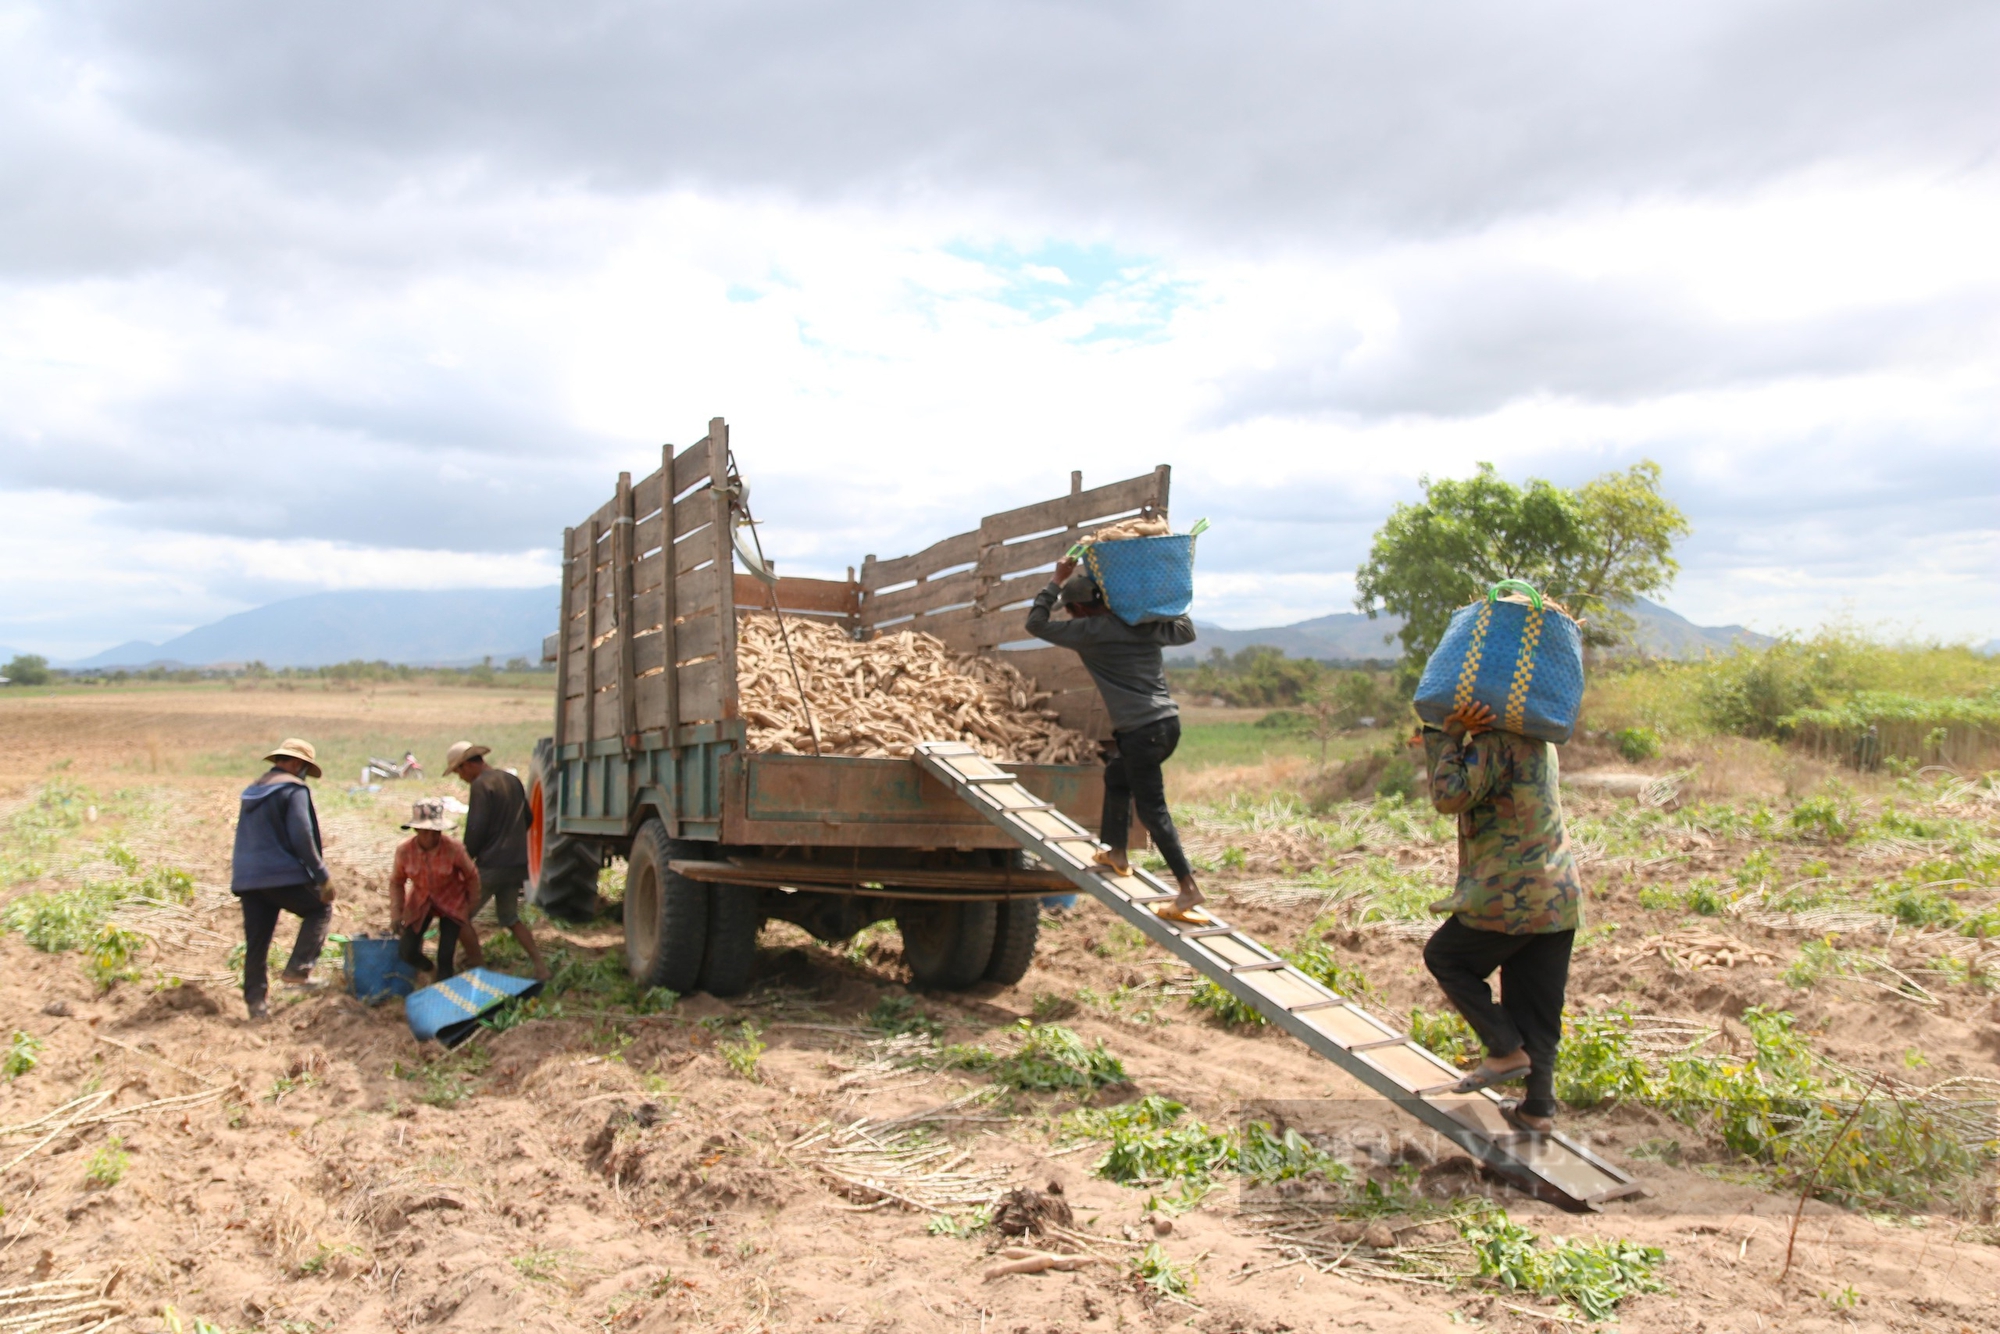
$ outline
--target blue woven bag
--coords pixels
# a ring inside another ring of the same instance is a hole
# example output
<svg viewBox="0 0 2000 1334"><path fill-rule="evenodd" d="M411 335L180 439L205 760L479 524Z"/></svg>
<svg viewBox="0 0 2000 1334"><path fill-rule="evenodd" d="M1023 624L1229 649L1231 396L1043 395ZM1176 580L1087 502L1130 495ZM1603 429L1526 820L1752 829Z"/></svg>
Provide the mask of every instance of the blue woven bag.
<svg viewBox="0 0 2000 1334"><path fill-rule="evenodd" d="M420 1042L434 1038L448 1048L455 1047L474 1034L479 1017L512 999L529 997L539 992L543 984L536 979L511 976L482 968L473 968L410 994L405 1001L405 1015L412 1033Z"/></svg>
<svg viewBox="0 0 2000 1334"><path fill-rule="evenodd" d="M1085 562L1113 614L1129 625L1178 617L1187 613L1192 601L1195 533L1090 543L1085 549Z"/></svg>
<svg viewBox="0 0 2000 1334"><path fill-rule="evenodd" d="M1559 744L1569 741L1579 713L1584 686L1580 632L1576 622L1557 608L1545 606L1540 592L1522 581L1507 580L1493 586L1483 599L1457 610L1425 668L1413 703L1423 721L1438 726L1454 708L1476 702L1493 710L1495 728ZM1499 595L1508 589L1528 594L1532 603L1503 600Z"/></svg>

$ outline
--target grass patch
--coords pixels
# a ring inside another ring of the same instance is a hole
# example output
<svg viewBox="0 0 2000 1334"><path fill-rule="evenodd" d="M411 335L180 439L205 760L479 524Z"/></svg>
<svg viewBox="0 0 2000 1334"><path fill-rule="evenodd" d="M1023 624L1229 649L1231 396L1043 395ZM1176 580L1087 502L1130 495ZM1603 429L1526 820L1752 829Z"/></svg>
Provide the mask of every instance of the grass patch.
<svg viewBox="0 0 2000 1334"><path fill-rule="evenodd" d="M1290 1128L1279 1133L1269 1122L1251 1122L1238 1134L1186 1119L1185 1105L1155 1094L1110 1108L1079 1110L1066 1119L1069 1129L1076 1134L1110 1139L1110 1147L1091 1169L1097 1177L1133 1187L1169 1184L1201 1189L1216 1175L1235 1174L1250 1184L1271 1184L1314 1174L1334 1183L1349 1180L1349 1169Z"/></svg>
<svg viewBox="0 0 2000 1334"><path fill-rule="evenodd" d="M1298 969L1333 990L1347 996L1366 996L1373 991L1363 970L1340 959L1324 943L1315 943L1296 950L1284 952L1283 956ZM1202 979L1187 999L1190 1006L1207 1012L1225 1024L1245 1026L1263 1026L1269 1021L1252 1005L1239 999L1211 980Z"/></svg>
<svg viewBox="0 0 2000 1334"><path fill-rule="evenodd" d="M1411 1037L1415 1042L1436 1054L1463 1067L1468 1066L1479 1058L1482 1049L1478 1037L1461 1015L1454 1010L1430 1012L1417 1007L1410 1011L1409 1029Z"/></svg>

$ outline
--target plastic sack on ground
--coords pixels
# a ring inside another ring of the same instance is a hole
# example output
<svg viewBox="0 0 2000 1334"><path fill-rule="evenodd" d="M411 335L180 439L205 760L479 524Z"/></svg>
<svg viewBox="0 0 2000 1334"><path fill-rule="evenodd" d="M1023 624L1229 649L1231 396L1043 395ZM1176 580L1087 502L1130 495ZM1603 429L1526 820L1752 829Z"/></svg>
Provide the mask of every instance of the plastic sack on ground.
<svg viewBox="0 0 2000 1334"><path fill-rule="evenodd" d="M1112 613L1127 624L1136 625L1144 621L1170 619L1186 614L1192 602L1194 553L1196 533L1177 535L1132 537L1121 540L1095 541L1085 548L1084 561Z"/></svg>
<svg viewBox="0 0 2000 1334"><path fill-rule="evenodd" d="M1495 585L1482 600L1457 610L1425 668L1413 703L1423 721L1438 726L1453 709L1467 703L1480 703L1493 711L1495 728L1559 744L1570 740L1579 712L1584 687L1581 636L1576 622L1524 582L1509 580ZM1525 594L1527 601L1500 596L1509 590Z"/></svg>
<svg viewBox="0 0 2000 1334"><path fill-rule="evenodd" d="M421 1042L434 1038L448 1048L456 1047L472 1035L481 1016L510 1000L529 997L540 991L543 984L536 979L511 976L482 968L473 968L410 994L405 1001L405 1014L413 1035Z"/></svg>

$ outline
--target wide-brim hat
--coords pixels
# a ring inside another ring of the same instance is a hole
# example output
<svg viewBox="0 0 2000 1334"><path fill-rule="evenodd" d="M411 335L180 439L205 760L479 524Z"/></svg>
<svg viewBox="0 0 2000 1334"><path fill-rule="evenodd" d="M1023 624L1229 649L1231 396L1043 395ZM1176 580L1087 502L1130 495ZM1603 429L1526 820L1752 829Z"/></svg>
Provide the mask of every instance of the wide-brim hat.
<svg viewBox="0 0 2000 1334"><path fill-rule="evenodd" d="M443 802L435 798L420 800L414 803L411 820L401 827L406 830L430 830L447 833L453 825Z"/></svg>
<svg viewBox="0 0 2000 1334"><path fill-rule="evenodd" d="M464 763L470 759L482 757L491 753L489 747L472 743L468 741L459 741L449 748L445 761L444 768L446 772L453 773Z"/></svg>
<svg viewBox="0 0 2000 1334"><path fill-rule="evenodd" d="M296 738L285 738L278 747L264 757L269 762L275 762L282 758L293 758L304 762L306 777L320 778L323 772L316 762L316 751L310 742Z"/></svg>

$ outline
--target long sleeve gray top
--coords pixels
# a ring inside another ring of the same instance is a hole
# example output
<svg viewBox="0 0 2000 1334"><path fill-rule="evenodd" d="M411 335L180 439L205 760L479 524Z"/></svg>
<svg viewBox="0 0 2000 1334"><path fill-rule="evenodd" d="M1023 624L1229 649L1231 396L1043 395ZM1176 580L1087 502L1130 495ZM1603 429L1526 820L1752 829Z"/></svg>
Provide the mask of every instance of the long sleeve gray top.
<svg viewBox="0 0 2000 1334"><path fill-rule="evenodd" d="M1037 596L1027 618L1026 629L1030 635L1077 652L1102 694L1115 733L1127 732L1179 713L1167 689L1162 649L1193 643L1197 635L1188 616L1130 626L1111 614L1057 620L1051 615L1060 595L1060 586L1052 581Z"/></svg>

